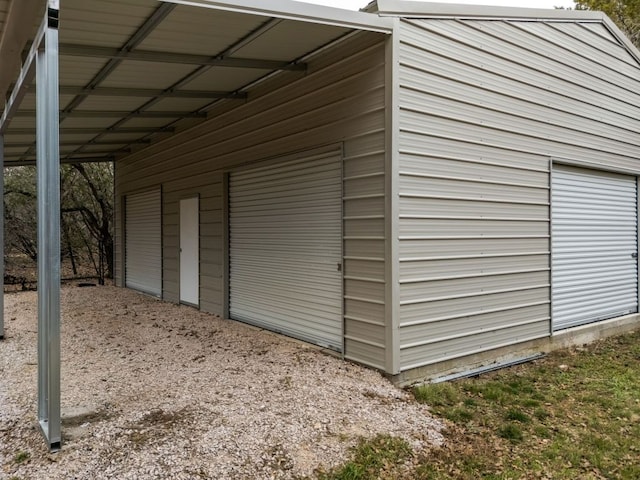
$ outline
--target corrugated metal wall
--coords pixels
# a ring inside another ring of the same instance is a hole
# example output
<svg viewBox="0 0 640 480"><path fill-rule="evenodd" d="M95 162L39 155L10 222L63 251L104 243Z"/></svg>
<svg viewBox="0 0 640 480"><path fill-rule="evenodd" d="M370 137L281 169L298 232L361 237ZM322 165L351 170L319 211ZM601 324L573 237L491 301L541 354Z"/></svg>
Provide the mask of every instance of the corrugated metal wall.
<svg viewBox="0 0 640 480"><path fill-rule="evenodd" d="M164 185L164 299L178 302L178 199L198 193L201 199L201 309L222 315L224 303L224 202L223 173L237 165L343 141L344 201L345 357L379 368L385 368L384 264L384 207L385 132L384 35L363 33L311 60L306 75L290 74L285 78L265 84L252 93L250 101L233 108L229 104L221 115L118 162L116 171L117 211L121 215L121 197L127 193L154 185ZM116 276L122 284L122 231L116 231Z"/></svg>
<svg viewBox="0 0 640 480"><path fill-rule="evenodd" d="M549 335L550 329L550 157L561 158L605 167L637 170L640 153L640 67L601 24L506 21L409 19L401 21L400 74L400 200L400 350L401 371Z"/></svg>

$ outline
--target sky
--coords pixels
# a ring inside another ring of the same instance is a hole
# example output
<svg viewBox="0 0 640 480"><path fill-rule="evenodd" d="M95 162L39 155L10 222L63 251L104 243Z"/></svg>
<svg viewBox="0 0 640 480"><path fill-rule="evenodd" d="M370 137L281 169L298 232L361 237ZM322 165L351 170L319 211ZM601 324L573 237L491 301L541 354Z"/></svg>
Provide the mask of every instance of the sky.
<svg viewBox="0 0 640 480"><path fill-rule="evenodd" d="M482 4L480 5L509 6L535 8L539 8L570 7L574 6L574 0L437 0L438 3ZM300 1L354 10L358 10L369 3L367 0L298 0Z"/></svg>

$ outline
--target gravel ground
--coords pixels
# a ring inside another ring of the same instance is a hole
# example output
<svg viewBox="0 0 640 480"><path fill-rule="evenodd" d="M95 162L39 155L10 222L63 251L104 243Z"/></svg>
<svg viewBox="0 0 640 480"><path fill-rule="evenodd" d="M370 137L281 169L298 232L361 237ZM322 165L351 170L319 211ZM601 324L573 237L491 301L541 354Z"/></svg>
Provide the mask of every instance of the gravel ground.
<svg viewBox="0 0 640 480"><path fill-rule="evenodd" d="M308 345L186 307L168 304L128 290L108 287L63 287L62 372L63 450L49 455L35 422L37 397L36 292L5 294L6 341L0 342L0 479L233 479L282 479L312 476L315 468L341 464L348 456L348 449L360 438L386 433L406 438L417 450L442 442L442 425L403 391L395 388L377 372L338 359Z"/></svg>

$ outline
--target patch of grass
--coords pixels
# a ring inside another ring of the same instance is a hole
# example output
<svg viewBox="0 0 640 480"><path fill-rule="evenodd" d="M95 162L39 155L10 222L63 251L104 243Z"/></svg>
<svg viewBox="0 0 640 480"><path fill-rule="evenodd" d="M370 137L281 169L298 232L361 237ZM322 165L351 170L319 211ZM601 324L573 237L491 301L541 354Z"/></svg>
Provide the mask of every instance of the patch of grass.
<svg viewBox="0 0 640 480"><path fill-rule="evenodd" d="M321 471L316 472L317 478L321 480L373 480L381 478L389 478L385 471L390 468L396 468L412 455L412 450L410 446L405 440L387 435L379 435L369 440L361 440L352 450L352 459L342 466L327 472Z"/></svg>
<svg viewBox="0 0 640 480"><path fill-rule="evenodd" d="M371 455L380 457L382 469L367 467L373 461L352 461L345 465L339 476L320 478L353 480L378 478L428 480L454 480L551 478L555 480L592 479L606 478L624 480L640 479L640 393L640 332L604 340L586 347L560 351L543 359L473 378L449 383L420 386L413 390L417 400L429 405L434 414L450 421L445 432L446 442L444 446L424 452L413 452L409 463L403 455L381 455L385 448L372 449Z"/></svg>
<svg viewBox="0 0 640 480"><path fill-rule="evenodd" d="M439 383L435 384L429 384L416 387L413 392L415 397L419 402L424 403L432 407L447 407L455 405L460 402L462 396L457 387L450 383Z"/></svg>
<svg viewBox="0 0 640 480"><path fill-rule="evenodd" d="M27 462L30 458L31 456L29 452L24 451L20 451L14 455L13 460L15 464L21 464Z"/></svg>
<svg viewBox="0 0 640 480"><path fill-rule="evenodd" d="M506 420L516 421L522 423L528 423L532 420L528 415L521 411L516 409L509 409L504 416Z"/></svg>
<svg viewBox="0 0 640 480"><path fill-rule="evenodd" d="M473 419L473 412L466 408L458 407L447 410L444 415L447 419L455 423L467 423Z"/></svg>
<svg viewBox="0 0 640 480"><path fill-rule="evenodd" d="M509 440L513 442L519 442L523 440L524 436L522 428L518 425L514 423L508 423L498 428L498 435L502 438Z"/></svg>

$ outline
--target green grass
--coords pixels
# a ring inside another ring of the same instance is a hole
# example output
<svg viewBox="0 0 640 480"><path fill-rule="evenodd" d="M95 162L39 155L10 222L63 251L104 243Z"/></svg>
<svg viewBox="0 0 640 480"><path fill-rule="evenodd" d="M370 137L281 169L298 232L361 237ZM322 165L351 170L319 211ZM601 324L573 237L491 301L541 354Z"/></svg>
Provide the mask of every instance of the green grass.
<svg viewBox="0 0 640 480"><path fill-rule="evenodd" d="M640 332L600 341L588 347L557 352L541 360L499 371L476 378L451 383L431 384L412 389L416 399L429 405L433 413L447 421L446 443L443 447L423 452L412 452L406 444L390 437L378 437L370 442L362 441L354 450L352 459L341 468L318 476L323 480L353 480L383 478L475 480L479 478L500 480L537 478L570 479L607 479L636 480L640 478Z"/></svg>
<svg viewBox="0 0 640 480"><path fill-rule="evenodd" d="M30 458L30 453L25 451L21 451L15 454L13 459L14 463L19 464L23 463L29 460Z"/></svg>
<svg viewBox="0 0 640 480"><path fill-rule="evenodd" d="M353 459L342 466L327 472L317 472L317 477L321 480L374 480L380 478L396 478L391 470L399 468L411 454L411 448L406 441L387 435L379 435L370 440L361 440L352 450Z"/></svg>

